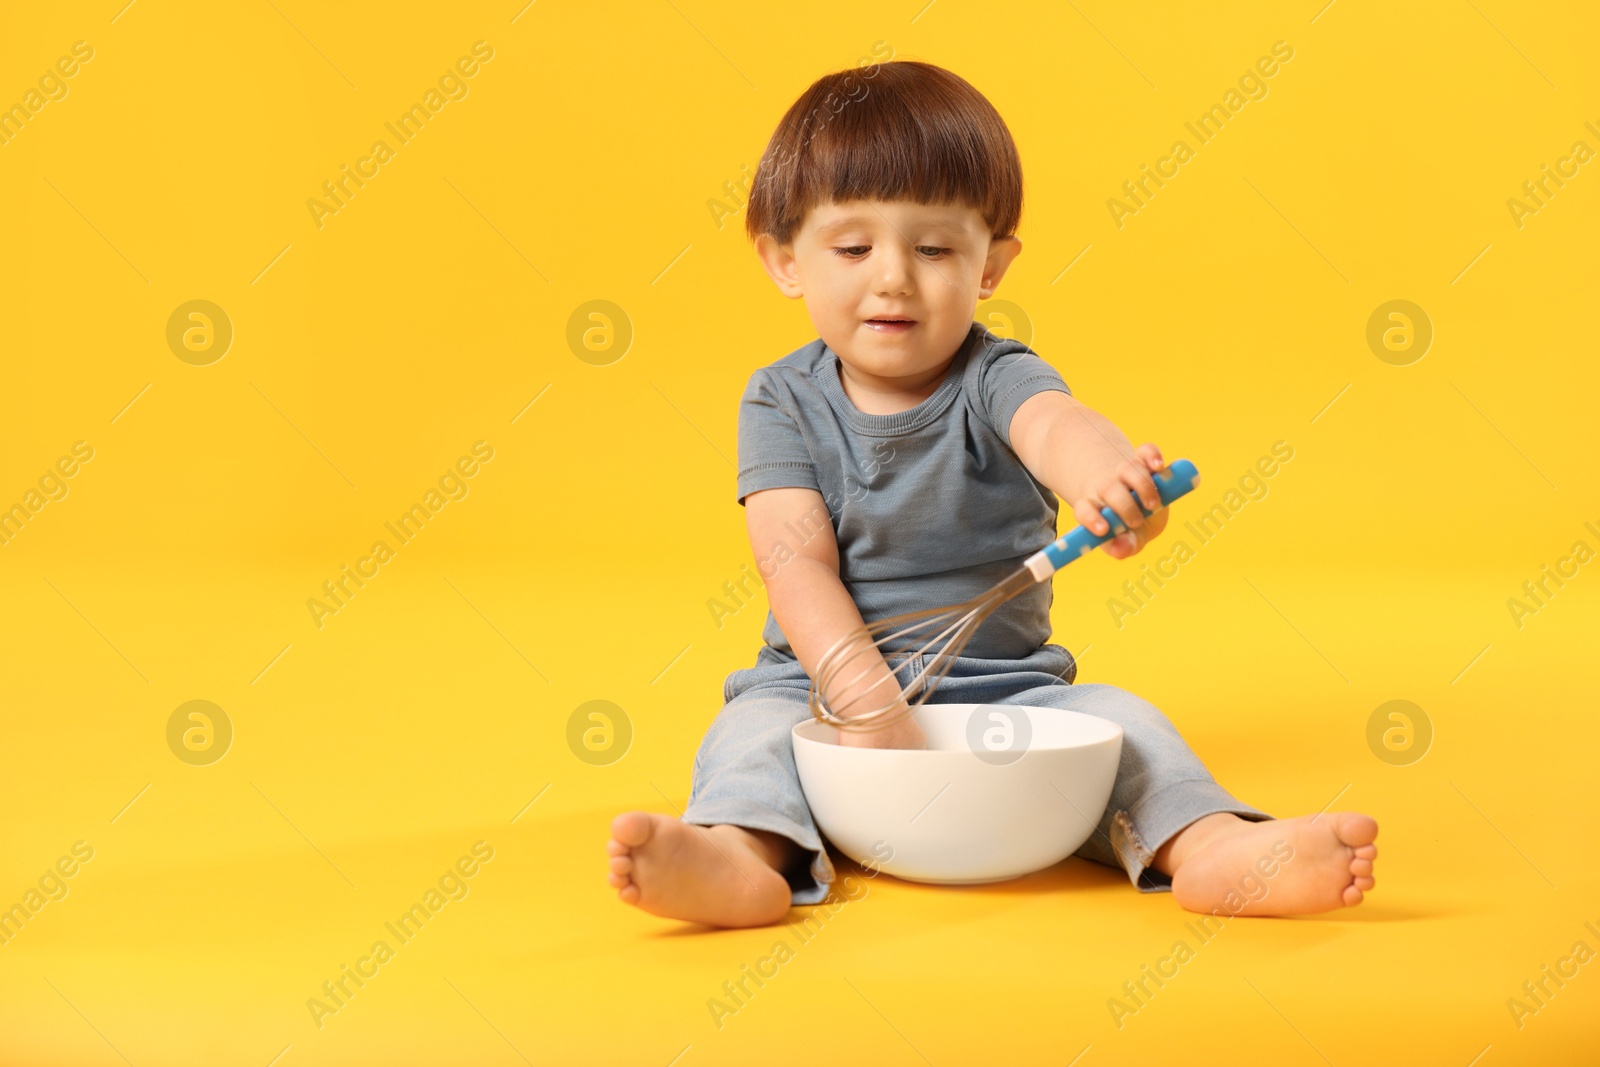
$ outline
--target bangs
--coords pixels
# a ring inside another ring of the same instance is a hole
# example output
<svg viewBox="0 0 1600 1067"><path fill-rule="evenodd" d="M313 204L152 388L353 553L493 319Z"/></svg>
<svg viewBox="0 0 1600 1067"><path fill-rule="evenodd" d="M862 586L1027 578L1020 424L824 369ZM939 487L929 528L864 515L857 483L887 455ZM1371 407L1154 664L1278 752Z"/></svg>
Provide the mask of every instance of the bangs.
<svg viewBox="0 0 1600 1067"><path fill-rule="evenodd" d="M940 67L916 61L897 61L829 74L817 80L787 111L771 138L755 175L744 223L752 240L764 232L784 244L790 243L810 209L823 204L858 199L906 200L929 205L965 204L979 211L994 238L1012 236L1019 224L1022 205L1022 179L1019 155L1008 129L990 102L964 79Z"/></svg>

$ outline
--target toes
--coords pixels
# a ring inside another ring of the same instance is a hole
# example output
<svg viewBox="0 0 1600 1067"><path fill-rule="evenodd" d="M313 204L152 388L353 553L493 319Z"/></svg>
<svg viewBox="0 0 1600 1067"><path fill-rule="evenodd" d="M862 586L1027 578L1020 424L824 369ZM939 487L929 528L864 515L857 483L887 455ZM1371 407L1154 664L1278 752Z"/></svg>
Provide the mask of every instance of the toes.
<svg viewBox="0 0 1600 1067"><path fill-rule="evenodd" d="M630 847L613 838L608 841L607 846L608 855L614 856L627 854Z"/></svg>
<svg viewBox="0 0 1600 1067"><path fill-rule="evenodd" d="M1345 906L1353 906L1361 903L1363 899L1363 894L1362 890L1353 885L1345 887L1342 893L1342 900Z"/></svg>
<svg viewBox="0 0 1600 1067"><path fill-rule="evenodd" d="M1371 890L1375 885L1375 879L1371 877L1356 877L1353 881L1353 886L1359 890L1366 891Z"/></svg>
<svg viewBox="0 0 1600 1067"><path fill-rule="evenodd" d="M614 888L620 889L630 884L630 879L625 875L613 872L607 875L607 883Z"/></svg>
<svg viewBox="0 0 1600 1067"><path fill-rule="evenodd" d="M1376 844L1366 844L1354 849L1354 854L1357 858L1369 860L1376 859L1378 852Z"/></svg>
<svg viewBox="0 0 1600 1067"><path fill-rule="evenodd" d="M627 812L615 817L611 825L613 838L628 848L638 848L651 838L654 826L649 814L644 812Z"/></svg>
<svg viewBox="0 0 1600 1067"><path fill-rule="evenodd" d="M1372 861L1358 858L1351 861L1350 866L1350 871L1352 875L1359 876L1368 876L1372 874L1373 866Z"/></svg>
<svg viewBox="0 0 1600 1067"><path fill-rule="evenodd" d="M632 857L627 855L612 856L608 864L610 872L617 875L627 875L632 872L634 864Z"/></svg>
<svg viewBox="0 0 1600 1067"><path fill-rule="evenodd" d="M1363 814L1351 812L1338 812L1331 815L1335 834L1342 843L1353 848L1370 845L1378 834L1378 825L1375 819Z"/></svg>
<svg viewBox="0 0 1600 1067"><path fill-rule="evenodd" d="M631 883L619 889L618 896L621 901L630 905L637 904L641 897L641 892L639 888Z"/></svg>

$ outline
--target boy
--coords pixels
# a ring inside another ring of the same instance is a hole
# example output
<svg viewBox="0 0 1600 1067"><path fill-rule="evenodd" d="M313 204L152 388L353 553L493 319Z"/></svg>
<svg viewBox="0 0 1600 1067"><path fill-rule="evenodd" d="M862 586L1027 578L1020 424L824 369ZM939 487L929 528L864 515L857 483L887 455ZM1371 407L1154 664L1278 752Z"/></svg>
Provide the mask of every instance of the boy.
<svg viewBox="0 0 1600 1067"><path fill-rule="evenodd" d="M821 77L785 114L758 168L745 222L766 270L786 297L802 297L820 337L752 376L740 408L738 491L756 558L776 561L766 584L770 609L756 663L727 677L724 706L696 753L691 799L682 817L631 811L613 819L608 880L622 901L663 916L728 927L773 924L794 905L821 902L834 873L796 777L790 729L807 716L811 674L823 652L863 620L962 601L985 590L1056 536L1057 496L1069 502L1078 522L1102 534L1109 504L1130 530L1102 547L1117 560L1139 552L1168 522L1149 474L1164 465L1154 444L1132 445L1112 423L1075 399L1055 369L1019 342L998 339L971 318L1018 254L1022 182L1017 150L999 114L968 82L935 65L897 61L869 68L870 92L853 72ZM1376 820L1345 811L1279 821L1222 790L1161 711L1127 691L1105 684L1074 684L1077 666L1065 648L1048 642L1051 582L1016 596L984 623L930 698L936 702L1008 703L1079 711L1113 720L1125 730L1119 768L1108 806L1079 856L1124 869L1141 892L1170 891L1185 909L1255 915L1307 914L1357 904L1374 884ZM908 716L889 730L842 733L844 744L922 748L922 729ZM824 694L832 708L845 708L856 690ZM864 689L892 673L883 662L858 684ZM1268 886L1245 901L1235 886ZM1154 512L1146 519L1129 493Z"/></svg>

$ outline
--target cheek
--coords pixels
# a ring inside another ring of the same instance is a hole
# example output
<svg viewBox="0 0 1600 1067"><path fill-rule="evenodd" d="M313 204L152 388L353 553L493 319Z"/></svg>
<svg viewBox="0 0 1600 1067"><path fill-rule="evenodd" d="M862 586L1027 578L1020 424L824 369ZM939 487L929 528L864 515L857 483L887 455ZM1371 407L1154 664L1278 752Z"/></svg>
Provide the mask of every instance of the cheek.
<svg viewBox="0 0 1600 1067"><path fill-rule="evenodd" d="M942 343L957 344L978 316L977 307L981 302L974 288L969 294L961 285L953 286L942 279L936 279L939 290L923 289L917 298L923 309L921 316L923 322L919 328L925 328L927 336L936 338Z"/></svg>
<svg viewBox="0 0 1600 1067"><path fill-rule="evenodd" d="M838 321L859 324L860 308L872 297L871 288L864 281L864 273L860 279L840 273L833 273L821 277L816 284L807 288L807 298L814 298L823 313Z"/></svg>

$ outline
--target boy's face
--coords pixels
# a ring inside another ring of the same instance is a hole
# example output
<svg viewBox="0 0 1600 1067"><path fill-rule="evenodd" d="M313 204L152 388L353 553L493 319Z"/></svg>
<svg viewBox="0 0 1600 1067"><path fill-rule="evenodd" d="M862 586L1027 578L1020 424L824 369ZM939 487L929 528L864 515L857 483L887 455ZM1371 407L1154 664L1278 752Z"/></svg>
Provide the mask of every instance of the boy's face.
<svg viewBox="0 0 1600 1067"><path fill-rule="evenodd" d="M801 297L820 336L862 382L882 388L922 389L931 373L941 373L968 333L978 301L989 298L1022 245L1016 237L993 239L979 211L967 205L924 205L909 201L858 200L820 205L809 212L790 245L779 245L769 234L757 237L757 250L768 272L787 297ZM896 318L910 321L893 324L882 320Z"/></svg>

